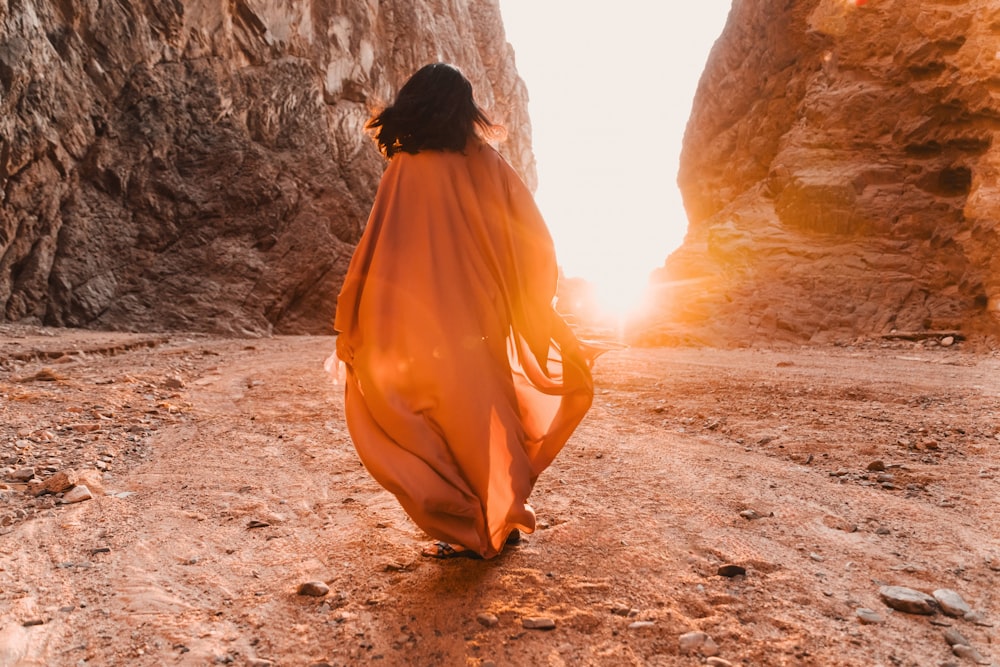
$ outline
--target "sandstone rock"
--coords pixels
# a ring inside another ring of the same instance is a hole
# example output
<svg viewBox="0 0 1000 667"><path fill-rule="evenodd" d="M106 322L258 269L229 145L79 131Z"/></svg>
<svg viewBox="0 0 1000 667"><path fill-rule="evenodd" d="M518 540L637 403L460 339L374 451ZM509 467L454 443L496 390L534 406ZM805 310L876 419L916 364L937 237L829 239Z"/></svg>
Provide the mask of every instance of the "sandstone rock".
<svg viewBox="0 0 1000 667"><path fill-rule="evenodd" d="M873 610L866 608L858 608L856 611L856 615L861 623L866 624L879 624L884 622L884 618Z"/></svg>
<svg viewBox="0 0 1000 667"><path fill-rule="evenodd" d="M54 494L61 493L71 488L79 482L79 476L73 471L62 471L54 474L45 479L40 491Z"/></svg>
<svg viewBox="0 0 1000 667"><path fill-rule="evenodd" d="M205 330L242 335L274 331L328 333L342 276L366 218L384 162L361 128L371 109L386 103L412 71L446 53L472 79L482 106L509 130L502 149L532 187L535 181L527 117L527 95L505 38L497 0L475 0L446 6L426 0L387 0L376 3L327 4L226 2L93 3L80 0L41 0L9 4L0 15L0 204L0 320L95 328Z"/></svg>
<svg viewBox="0 0 1000 667"><path fill-rule="evenodd" d="M933 591L932 596L937 602L944 614L954 617L963 617L972 611L971 607L967 604L960 594L955 591L948 589L940 589Z"/></svg>
<svg viewBox="0 0 1000 667"><path fill-rule="evenodd" d="M949 646L963 645L970 646L971 644L961 633L954 629L950 628L944 632L944 637Z"/></svg>
<svg viewBox="0 0 1000 667"><path fill-rule="evenodd" d="M707 667L732 667L732 663L729 661L722 658L716 656L712 656L707 658L705 662Z"/></svg>
<svg viewBox="0 0 1000 667"><path fill-rule="evenodd" d="M540 617L527 617L522 619L522 626L526 629L551 630L555 628L556 624L554 620L550 618Z"/></svg>
<svg viewBox="0 0 1000 667"><path fill-rule="evenodd" d="M681 655L699 654L706 657L715 656L719 653L719 648L717 644L710 636L703 632L697 631L693 631L680 635L679 640L679 647Z"/></svg>
<svg viewBox="0 0 1000 667"><path fill-rule="evenodd" d="M968 645L959 644L952 646L953 653L957 656L971 661L978 665L991 665L992 663L991 659L985 658L977 649Z"/></svg>
<svg viewBox="0 0 1000 667"><path fill-rule="evenodd" d="M320 597L324 597L330 590L327 584L321 581L310 581L300 584L297 590L297 594L301 596Z"/></svg>
<svg viewBox="0 0 1000 667"><path fill-rule="evenodd" d="M486 627L493 627L499 624L499 619L496 615L488 613L481 613L477 615L477 621L482 625Z"/></svg>
<svg viewBox="0 0 1000 667"><path fill-rule="evenodd" d="M841 0L795 0L781 4L752 0L735 4L702 74L685 135L678 178L690 223L683 246L669 257L655 279L666 286L656 314L637 328L633 336L652 342L711 341L711 345L759 342L848 342L892 332L977 332L1000 338L1000 143L996 139L996 27L1000 10L993 0L979 0L941 5L922 2L858 4Z"/></svg>
<svg viewBox="0 0 1000 667"><path fill-rule="evenodd" d="M94 497L92 493L86 485L78 485L63 494L61 501L64 504L72 504L92 499Z"/></svg>
<svg viewBox="0 0 1000 667"><path fill-rule="evenodd" d="M937 604L934 598L921 592L909 588L897 586L882 586L879 590L880 597L887 606L899 611L915 614L932 615L936 613Z"/></svg>

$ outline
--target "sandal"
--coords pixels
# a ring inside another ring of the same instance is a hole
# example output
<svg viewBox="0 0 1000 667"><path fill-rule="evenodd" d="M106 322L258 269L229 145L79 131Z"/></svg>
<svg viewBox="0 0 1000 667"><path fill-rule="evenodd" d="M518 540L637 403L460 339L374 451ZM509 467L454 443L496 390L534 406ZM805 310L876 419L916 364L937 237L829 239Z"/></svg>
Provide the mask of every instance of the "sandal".
<svg viewBox="0 0 1000 667"><path fill-rule="evenodd" d="M421 555L432 558L437 559L467 558L477 560L483 559L481 555L473 550L462 547L457 548L449 543L438 541L426 547L421 551Z"/></svg>

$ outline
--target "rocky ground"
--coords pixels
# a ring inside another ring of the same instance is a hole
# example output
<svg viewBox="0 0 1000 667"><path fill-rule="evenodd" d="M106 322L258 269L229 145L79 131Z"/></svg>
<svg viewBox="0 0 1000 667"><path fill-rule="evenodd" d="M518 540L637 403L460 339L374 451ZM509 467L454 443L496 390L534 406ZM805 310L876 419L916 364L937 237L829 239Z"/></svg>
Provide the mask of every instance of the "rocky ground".
<svg viewBox="0 0 1000 667"><path fill-rule="evenodd" d="M597 398L588 418L535 490L540 529L494 561L431 561L418 555L425 538L360 466L344 427L341 394L321 368L334 340L318 336L243 340L181 335L111 334L5 326L0 338L0 665L712 665L975 665L1000 660L1000 532L995 510L1000 500L1000 355L918 342L885 342L838 348L727 351L695 348L629 349L607 354L596 366Z"/></svg>

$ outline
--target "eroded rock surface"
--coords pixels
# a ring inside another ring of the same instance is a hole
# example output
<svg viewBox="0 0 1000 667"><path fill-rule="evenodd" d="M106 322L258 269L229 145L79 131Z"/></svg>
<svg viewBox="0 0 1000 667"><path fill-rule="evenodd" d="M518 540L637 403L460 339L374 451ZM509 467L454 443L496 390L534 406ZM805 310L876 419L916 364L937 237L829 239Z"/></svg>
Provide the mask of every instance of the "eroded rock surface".
<svg viewBox="0 0 1000 667"><path fill-rule="evenodd" d="M460 65L474 83L482 105L510 130L505 152L531 183L534 177L524 89L505 38L496 0L474 0L456 5L439 0L356 2L241 0L230 2L155 0L141 3L0 0L0 320L130 330L180 329L237 333L329 332L339 284L365 220L384 163L361 130L372 109L387 102L404 79L424 63L443 59Z"/></svg>
<svg viewBox="0 0 1000 667"><path fill-rule="evenodd" d="M686 241L659 272L660 312L653 339L733 343L760 340L839 342L894 332L960 331L965 337L995 340L1000 332L1000 80L1000 5L990 0L880 0L861 4L839 0L796 0L778 5L760 0L735 1L727 26L714 48L700 84L685 137L679 180L691 223Z"/></svg>

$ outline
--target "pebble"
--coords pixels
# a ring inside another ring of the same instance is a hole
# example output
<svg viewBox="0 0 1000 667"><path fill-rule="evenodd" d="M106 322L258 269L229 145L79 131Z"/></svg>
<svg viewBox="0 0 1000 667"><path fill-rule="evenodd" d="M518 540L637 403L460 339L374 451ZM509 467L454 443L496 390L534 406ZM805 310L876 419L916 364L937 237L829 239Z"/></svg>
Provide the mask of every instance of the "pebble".
<svg viewBox="0 0 1000 667"><path fill-rule="evenodd" d="M655 626L655 623L651 621L636 621L629 624L628 627L630 629L640 629L651 628Z"/></svg>
<svg viewBox="0 0 1000 667"><path fill-rule="evenodd" d="M970 660L979 665L991 665L992 661L984 657L973 647L966 645L955 645L951 648L954 654L959 657Z"/></svg>
<svg viewBox="0 0 1000 667"><path fill-rule="evenodd" d="M613 615L624 616L633 616L637 614L637 610L627 605L619 603L615 603L610 610Z"/></svg>
<svg viewBox="0 0 1000 667"><path fill-rule="evenodd" d="M321 597L326 596L330 589L323 581L311 581L300 584L297 590L297 594L302 596Z"/></svg>
<svg viewBox="0 0 1000 667"><path fill-rule="evenodd" d="M265 659L249 659L247 663L247 667L272 667L276 664L273 661Z"/></svg>
<svg viewBox="0 0 1000 667"><path fill-rule="evenodd" d="M522 619L522 626L526 629L549 630L553 629L557 626L553 619L544 617L527 617Z"/></svg>
<svg viewBox="0 0 1000 667"><path fill-rule="evenodd" d="M708 657L705 663L708 667L732 667L732 662L716 656L712 656Z"/></svg>
<svg viewBox="0 0 1000 667"><path fill-rule="evenodd" d="M852 523L847 520L837 516L831 515L825 515L822 520L823 523L826 527L844 532L851 533L856 532L858 528L856 524Z"/></svg>
<svg viewBox="0 0 1000 667"><path fill-rule="evenodd" d="M952 336L946 336L940 340L940 345L943 347L951 347L955 342L955 338Z"/></svg>
<svg viewBox="0 0 1000 667"><path fill-rule="evenodd" d="M45 624L43 619L34 618L36 619L30 619L23 622L22 625L24 627L28 627L41 625Z"/></svg>
<svg viewBox="0 0 1000 667"><path fill-rule="evenodd" d="M949 646L964 645L971 646L971 644L961 633L954 629L949 629L944 632L944 637Z"/></svg>
<svg viewBox="0 0 1000 667"><path fill-rule="evenodd" d="M762 518L762 515L755 510L751 509L740 511L739 515L743 518L749 520L756 520Z"/></svg>
<svg viewBox="0 0 1000 667"><path fill-rule="evenodd" d="M719 648L717 644L710 636L703 632L697 631L693 631L680 635L679 640L679 647L682 654L689 655L697 652L706 657L716 656L719 652Z"/></svg>
<svg viewBox="0 0 1000 667"><path fill-rule="evenodd" d="M934 598L919 591L899 586L882 586L879 590L879 595L886 605L898 611L915 614L932 615L936 613L937 604Z"/></svg>
<svg viewBox="0 0 1000 667"><path fill-rule="evenodd" d="M719 576L728 577L733 577L746 574L746 569L741 566L733 564L726 564L718 567L717 573Z"/></svg>
<svg viewBox="0 0 1000 667"><path fill-rule="evenodd" d="M858 608L855 613L862 624L878 624L884 622L884 618L873 610L866 608Z"/></svg>
<svg viewBox="0 0 1000 667"><path fill-rule="evenodd" d="M35 474L35 467L23 467L15 470L11 476L13 480L25 482L31 479Z"/></svg>
<svg viewBox="0 0 1000 667"><path fill-rule="evenodd" d="M964 615L963 619L982 627L994 627L993 623L986 620L984 616L980 612L974 611L970 611Z"/></svg>
<svg viewBox="0 0 1000 667"><path fill-rule="evenodd" d="M88 500L93 498L93 495L90 490L86 485L77 485L65 493L64 494L61 501L64 504L72 504Z"/></svg>
<svg viewBox="0 0 1000 667"><path fill-rule="evenodd" d="M64 492L76 485L79 480L77 475L73 472L61 471L54 474L45 479L41 488L45 492L56 494Z"/></svg>
<svg viewBox="0 0 1000 667"><path fill-rule="evenodd" d="M967 614L971 613L972 609L956 591L948 589L939 589L932 592L932 595L937 602L944 614L954 617L963 617Z"/></svg>
<svg viewBox="0 0 1000 667"><path fill-rule="evenodd" d="M476 618L478 622L482 625L486 627L493 627L499 624L499 619L496 615L488 613L479 613Z"/></svg>
<svg viewBox="0 0 1000 667"><path fill-rule="evenodd" d="M873 472L882 472L886 470L886 464L881 460L875 460L868 464L867 470Z"/></svg>

